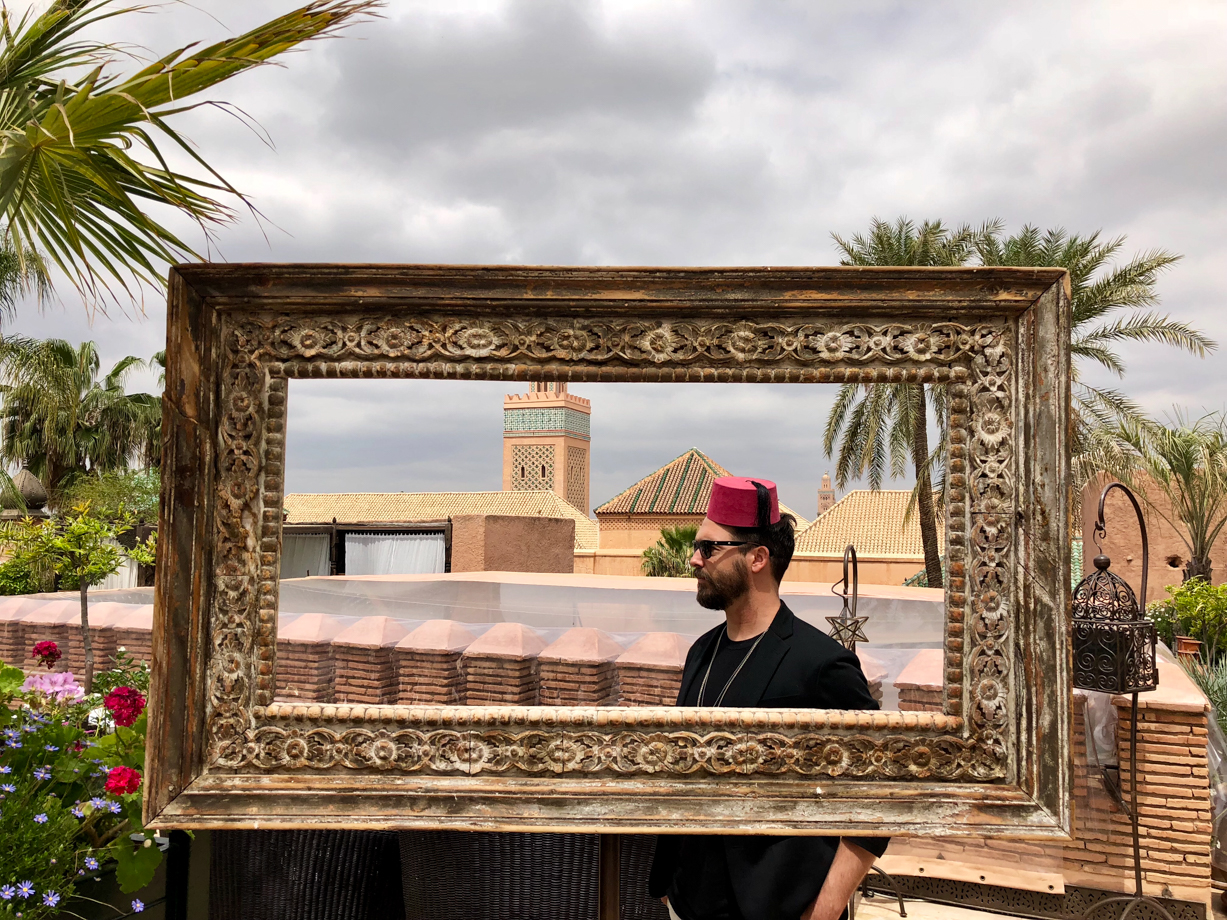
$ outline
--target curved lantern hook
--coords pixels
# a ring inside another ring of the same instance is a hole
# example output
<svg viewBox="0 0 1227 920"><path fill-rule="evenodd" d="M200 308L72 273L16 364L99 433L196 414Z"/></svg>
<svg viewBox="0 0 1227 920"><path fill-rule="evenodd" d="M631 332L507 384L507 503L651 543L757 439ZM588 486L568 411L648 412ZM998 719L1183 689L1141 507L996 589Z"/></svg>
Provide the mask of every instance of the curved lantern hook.
<svg viewBox="0 0 1227 920"><path fill-rule="evenodd" d="M1102 551L1099 537L1106 536L1105 505L1108 494L1114 489L1118 489L1126 495L1135 510L1140 530L1142 551L1141 590L1139 595L1139 606L1144 609L1146 605L1149 555L1147 530L1140 505L1133 492L1124 483L1114 482L1106 486L1101 494L1098 506L1098 516L1093 531L1093 538L1097 547Z"/></svg>
<svg viewBox="0 0 1227 920"><path fill-rule="evenodd" d="M845 614L852 617L856 616L857 603L859 594L858 585L859 579L857 555L854 545L850 544L845 547L843 558L843 574L840 594L844 603L841 615ZM851 562L852 575L851 588L851 601L849 605L849 562ZM834 594L834 585L831 590Z"/></svg>
<svg viewBox="0 0 1227 920"><path fill-rule="evenodd" d="M858 641L868 641L863 629L867 617L857 617L856 613L859 590L858 562L855 547L850 544L845 547L843 562L843 580L831 586L832 594L841 597L843 602L842 608L837 616L830 616L826 618L831 625L831 636L846 648L854 652ZM851 563L851 581L849 581L849 563Z"/></svg>

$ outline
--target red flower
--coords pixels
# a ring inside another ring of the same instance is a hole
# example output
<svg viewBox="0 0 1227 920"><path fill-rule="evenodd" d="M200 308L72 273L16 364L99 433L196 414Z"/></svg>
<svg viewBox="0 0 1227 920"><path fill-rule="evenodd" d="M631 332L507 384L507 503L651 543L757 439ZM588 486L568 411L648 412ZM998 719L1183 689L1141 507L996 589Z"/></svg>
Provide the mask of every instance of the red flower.
<svg viewBox="0 0 1227 920"><path fill-rule="evenodd" d="M109 771L105 784L105 789L109 794L120 795L136 792L140 786L141 774L135 769L124 766L116 766Z"/></svg>
<svg viewBox="0 0 1227 920"><path fill-rule="evenodd" d="M146 703L145 697L132 687L117 687L104 698L104 705L112 714L116 724L123 727L130 727L144 711Z"/></svg>
<svg viewBox="0 0 1227 920"><path fill-rule="evenodd" d="M33 647L31 657L40 659L40 663L44 665L48 670L52 669L57 661L63 656L55 642L51 641L39 641Z"/></svg>

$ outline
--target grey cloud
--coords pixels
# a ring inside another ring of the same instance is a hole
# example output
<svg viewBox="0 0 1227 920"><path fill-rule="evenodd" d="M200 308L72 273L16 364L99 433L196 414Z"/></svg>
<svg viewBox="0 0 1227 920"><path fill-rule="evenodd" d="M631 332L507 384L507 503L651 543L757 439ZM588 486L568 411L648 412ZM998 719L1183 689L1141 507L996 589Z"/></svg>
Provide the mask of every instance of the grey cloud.
<svg viewBox="0 0 1227 920"><path fill-rule="evenodd" d="M1227 217L1223 126L1227 65L1220 51L1227 28L1214 5L890 3L613 4L393 5L387 21L371 23L227 86L224 92L270 129L278 149L267 151L247 132L213 111L191 116L187 131L227 175L252 192L275 225L267 243L250 220L224 230L220 247L228 260L523 262L634 264L824 264L836 260L828 233L862 231L872 216L978 222L989 217L1129 236L1128 253L1162 245L1189 257L1160 282L1165 309L1227 342L1220 290L1221 241ZM603 499L693 445L735 470L768 468L797 510L812 514L812 493L824 468L818 434L828 397L815 388L686 389L645 390L626 385L596 390L594 499ZM349 405L361 425L340 438L323 402L300 420L298 483L364 480L372 488L477 488L496 482L500 389L470 399L454 389L470 425L431 415L419 401L371 392ZM1125 347L1129 376L1116 384L1150 409L1222 404L1227 355L1198 361L1156 345ZM19 329L99 338L112 356L161 346L161 316L154 303L148 322L85 325L78 312L23 317ZM205 17L178 8L136 20L144 33L122 36L161 50L213 27ZM209 7L233 29L248 26L270 7L221 0Z"/></svg>
<svg viewBox="0 0 1227 920"><path fill-rule="evenodd" d="M715 76L713 54L681 37L640 33L626 40L601 29L598 5L588 2L515 0L500 15L467 22L453 16L414 18L381 24L377 40L333 49L341 74L334 97L345 102L331 112L330 128L352 143L359 139L393 157L404 157L407 146L436 141L453 147L471 137L502 131L517 133L539 129L583 115L674 123L688 119Z"/></svg>

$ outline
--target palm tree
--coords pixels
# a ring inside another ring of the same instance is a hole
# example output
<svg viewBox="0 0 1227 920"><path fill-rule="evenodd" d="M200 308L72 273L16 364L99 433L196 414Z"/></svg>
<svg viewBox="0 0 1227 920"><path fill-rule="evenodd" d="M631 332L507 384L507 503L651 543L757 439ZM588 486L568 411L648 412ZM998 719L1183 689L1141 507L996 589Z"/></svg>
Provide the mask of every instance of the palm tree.
<svg viewBox="0 0 1227 920"><path fill-rule="evenodd" d="M989 232L980 235L975 243L980 263L989 266L1061 267L1069 271L1071 284L1071 331L1073 418L1071 453L1076 494L1100 470L1117 476L1129 470L1131 443L1118 437L1122 428L1143 429L1150 423L1137 405L1117 389L1094 386L1083 381L1083 365L1090 361L1123 378L1126 366L1113 347L1122 342L1155 342L1180 348L1202 357L1214 351L1217 345L1200 331L1153 309L1158 303L1157 277L1181 258L1177 255L1158 249L1136 255L1120 266L1111 264L1125 243L1125 236L1101 242L1098 231L1087 236L1069 235L1061 227L1041 233L1037 228L1026 224L1016 236L1002 237L999 224L994 224Z"/></svg>
<svg viewBox="0 0 1227 920"><path fill-rule="evenodd" d="M1080 365L1090 360L1123 377L1125 365L1113 346L1126 341L1158 342L1182 348L1202 357L1216 349L1215 343L1195 328L1156 311L1158 276L1180 258L1161 249L1137 255L1122 265L1111 264L1125 243L1124 236L1101 243L1098 233L1071 236L1060 228L1042 232L1027 224L1015 236L1003 236L1001 220L988 221L977 230L945 231L940 222L927 222L919 228L902 218L892 225L875 219L868 237L855 236L849 241L833 235L845 257L840 264L887 265L962 265L972 262L987 266L1060 267L1070 271L1073 372L1073 405L1072 472L1076 496L1091 476L1102 470L1122 478L1136 465L1129 442L1119 435L1123 427L1143 431L1150 423L1135 404L1118 390L1090 385L1081 380ZM823 444L829 457L838 445L837 479L840 485L868 471L871 488L879 488L889 460L891 477L903 475L906 425L902 419L904 395L888 391L908 385L877 384L864 387L858 401L855 385L844 385L827 419ZM929 545L936 547L936 522L926 525L925 498L944 489L945 441L940 438L917 477L909 510L918 509L925 548L928 584L936 587ZM926 416L915 405L910 412L915 431L913 458L922 456L920 449L928 445ZM938 428L944 431L944 389L935 385L925 389Z"/></svg>
<svg viewBox="0 0 1227 920"><path fill-rule="evenodd" d="M316 0L241 35L198 50L191 46L174 51L129 75L114 73L121 49L84 36L89 28L105 20L147 10L139 6L115 6L112 0L54 0L41 14L28 9L15 23L6 12L0 13L0 209L10 247L24 267L30 250L41 250L92 303L142 282L163 285L163 265L198 257L192 246L145 211L150 204L167 205L193 219L209 239L212 228L233 218L234 210L218 198L232 196L250 208L250 202L215 170L169 123L176 116L204 105L225 105L211 100L185 101L229 78L267 62L303 42L333 33L379 6L378 0ZM170 167L161 143L191 159L196 176Z"/></svg>
<svg viewBox="0 0 1227 920"><path fill-rule="evenodd" d="M1227 524L1227 420L1222 413L1212 413L1193 422L1178 411L1171 425L1152 423L1146 426L1122 425L1116 434L1129 450L1129 467L1120 477L1147 497L1149 508L1168 522L1187 547L1189 558L1183 573L1185 581L1200 577L1210 584L1212 573L1210 554L1215 542ZM1154 488L1168 501L1176 519L1172 520L1148 494Z"/></svg>
<svg viewBox="0 0 1227 920"><path fill-rule="evenodd" d="M692 524L663 528L661 536L656 543L643 552L642 570L644 575L660 577L693 577L694 573L689 561L693 554L693 542L697 533L698 525Z"/></svg>
<svg viewBox="0 0 1227 920"><path fill-rule="evenodd" d="M824 448L827 458L837 451L836 484L842 489L853 479L868 474L871 489L881 489L883 476L902 477L909 459L917 481L908 513L918 513L928 586L940 587L943 583L933 490L938 457L930 452L927 422L928 410L932 408L941 423L945 413L944 387L919 384L843 384L829 413L824 432ZM840 265L875 266L957 266L965 264L976 252L976 239L997 226L989 224L977 231L967 225L951 231L939 221L924 221L919 227L902 216L893 224L874 218L868 235L857 234L848 239L832 234L843 256Z"/></svg>
<svg viewBox="0 0 1227 920"><path fill-rule="evenodd" d="M145 470L160 469L161 463L162 433L161 397L158 396L158 412L150 414L146 421L146 428L143 436L144 442L140 452L140 459ZM147 365L151 369L157 369L157 393L162 394L165 389L166 365L166 353L164 349L155 352Z"/></svg>
<svg viewBox="0 0 1227 920"><path fill-rule="evenodd" d="M100 378L100 358L93 342L85 342L78 347L59 339L38 340L9 338L0 343L0 459L11 465L26 465L40 479L53 498L72 478L87 473L127 469L142 446L153 417L160 418L160 397L142 393L126 394L124 385L130 373L144 365L138 357L124 357Z"/></svg>

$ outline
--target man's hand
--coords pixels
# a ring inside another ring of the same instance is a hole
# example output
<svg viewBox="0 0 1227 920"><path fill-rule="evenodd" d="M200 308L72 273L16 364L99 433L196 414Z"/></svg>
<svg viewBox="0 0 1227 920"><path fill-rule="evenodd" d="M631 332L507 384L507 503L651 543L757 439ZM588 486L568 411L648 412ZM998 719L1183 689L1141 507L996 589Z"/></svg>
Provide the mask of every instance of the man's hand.
<svg viewBox="0 0 1227 920"><path fill-rule="evenodd" d="M857 845L841 840L835 856L822 888L815 900L800 920L838 920L856 889L875 861L875 856Z"/></svg>

